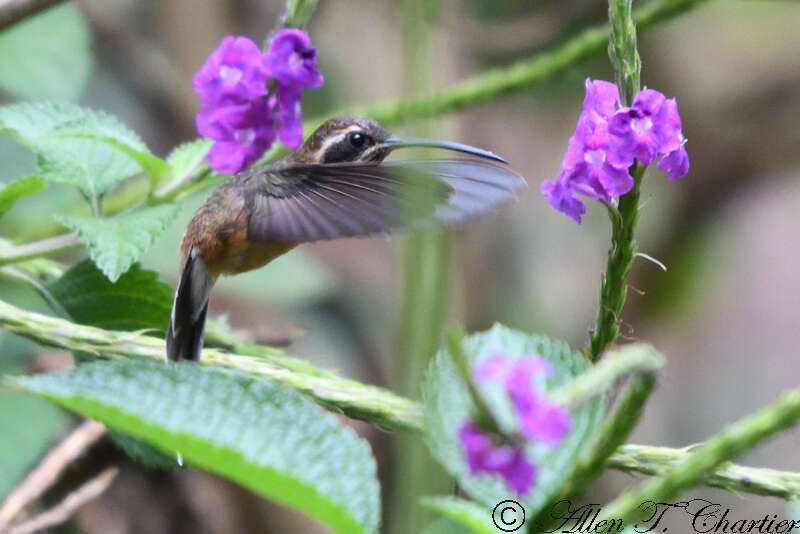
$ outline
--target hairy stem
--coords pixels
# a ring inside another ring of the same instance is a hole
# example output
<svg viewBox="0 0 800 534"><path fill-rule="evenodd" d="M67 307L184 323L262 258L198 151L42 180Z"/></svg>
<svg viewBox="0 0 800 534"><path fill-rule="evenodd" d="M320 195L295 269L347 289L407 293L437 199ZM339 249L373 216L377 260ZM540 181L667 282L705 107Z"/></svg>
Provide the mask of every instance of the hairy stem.
<svg viewBox="0 0 800 534"><path fill-rule="evenodd" d="M710 476L717 467L748 450L775 434L792 426L800 417L800 387L786 393L774 403L724 429L719 433L684 455L665 470L663 475L646 481L637 488L624 494L604 507L600 519L622 519L624 525L633 522L642 503L649 501L665 502Z"/></svg>
<svg viewBox="0 0 800 534"><path fill-rule="evenodd" d="M788 500L800 499L800 473L790 472L764 468L757 468L726 463L703 478L704 484L734 492L776 497ZM684 463L691 453L689 449L679 449L629 444L620 447L606 460L606 466L617 470L661 476L666 474L680 464Z"/></svg>
<svg viewBox="0 0 800 534"><path fill-rule="evenodd" d="M616 213L611 217L612 229L612 244L609 253L605 272L601 281L599 304L595 325L584 353L594 362L618 336L620 316L627 297L627 278L631 270L638 246L634 236L639 214L639 202L641 182L645 167L637 163L632 167L631 172L634 179L634 184L631 190L620 198Z"/></svg>
<svg viewBox="0 0 800 534"><path fill-rule="evenodd" d="M616 213L609 205L612 225L612 245L608 258L605 274L601 282L599 305L595 325L585 352L590 361L596 361L602 353L618 337L620 315L625 304L627 293L627 277L632 267L637 248L634 236L639 213L640 186L645 167L637 162L630 169L634 182L631 190L620 198ZM610 34L608 44L608 53L614 69L622 105L630 105L634 95L639 92L641 64L637 48L636 27L632 10L632 0L609 0Z"/></svg>
<svg viewBox="0 0 800 534"><path fill-rule="evenodd" d="M212 365L229 368L250 376L255 379L268 378L307 394L325 407L352 417L370 422L386 430L421 431L423 416L420 404L382 389L340 377L331 371L306 372L286 369L267 358L258 358L205 348L199 365ZM136 333L106 330L76 324L66 320L33 313L0 301L0 323L12 331L41 344L71 351L86 352L100 357L113 358L148 358L162 360L164 353L164 341ZM710 485L736 491L787 498L798 493L800 486L800 474L773 470L725 464L718 471L706 470L704 482ZM606 462L607 466L621 471L651 474L662 474L685 462L692 453L688 450L636 445L626 445L619 448Z"/></svg>

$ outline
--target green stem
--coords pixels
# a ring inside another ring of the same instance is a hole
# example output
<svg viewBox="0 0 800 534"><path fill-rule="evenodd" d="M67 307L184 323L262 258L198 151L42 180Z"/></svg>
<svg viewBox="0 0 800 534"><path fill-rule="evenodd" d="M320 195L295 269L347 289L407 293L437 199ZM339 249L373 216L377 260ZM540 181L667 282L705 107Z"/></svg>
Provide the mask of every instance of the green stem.
<svg viewBox="0 0 800 534"><path fill-rule="evenodd" d="M340 377L331 371L308 372L288 369L267 357L254 357L210 349L204 349L200 364L227 368L248 375L254 379L267 378L307 394L324 406L357 419L361 419L388 430L421 431L423 422L422 410L419 404L383 389ZM107 330L77 324L72 322L27 311L0 301L0 323L11 331L41 344L75 352L85 352L104 358L143 358L163 360L164 344L161 339L136 333ZM725 464L719 470L706 470L704 482L710 485L740 492L789 498L800 494L800 474L767 469ZM608 467L627 472L638 472L648 474L664 474L685 463L693 453L687 450L637 445L624 445L605 463ZM302 360L297 360L305 365L311 366Z"/></svg>
<svg viewBox="0 0 800 534"><path fill-rule="evenodd" d="M599 305L595 325L585 352L590 361L595 361L618 336L620 316L627 297L627 278L633 265L637 248L635 237L635 231L639 216L639 208L640 188L645 167L637 163L630 169L634 182L632 189L620 198L616 215L611 217L612 227L612 244L608 257L605 273L601 282Z"/></svg>
<svg viewBox="0 0 800 534"><path fill-rule="evenodd" d="M645 167L637 162L630 169L634 181L632 189L620 198L617 212L611 217L612 227L612 245L601 284L599 304L595 326L585 351L587 357L592 361L596 361L602 353L618 337L620 316L627 296L627 277L632 267L637 247L634 236L639 214L639 199L641 182ZM608 44L608 53L614 69L622 105L628 106L640 87L641 63L637 49L636 26L632 9L632 0L609 0L609 10L610 32Z"/></svg>
<svg viewBox="0 0 800 534"><path fill-rule="evenodd" d="M776 497L788 500L800 499L800 473L789 472L765 468L757 468L726 463L713 472L709 472L703 479L704 484L734 492ZM690 450L629 444L619 447L613 455L608 458L605 466L630 473L635 472L651 475L665 475L678 465L684 463L691 454Z"/></svg>
<svg viewBox="0 0 800 534"><path fill-rule="evenodd" d="M618 404L616 411L605 424L587 456L576 463L563 486L551 504L565 498L571 499L580 495L590 482L600 475L607 459L626 439L639 420L644 404L655 386L656 374L663 366L663 359L651 346L644 344L631 344L611 354L589 370L553 393L550 397L572 405L600 393L608 391L625 375L633 374L633 381ZM531 524L537 525L546 523L551 506L544 506Z"/></svg>
<svg viewBox="0 0 800 534"><path fill-rule="evenodd" d="M644 405L655 387L656 377L654 373L647 372L635 377L633 381L621 400L613 416L605 424L601 431L597 440L588 457L580 461L572 475L567 487L563 494L574 497L580 495L590 482L600 475L606 461L625 441L640 419Z"/></svg>
<svg viewBox="0 0 800 534"><path fill-rule="evenodd" d="M550 400L569 407L574 407L591 398L610 390L619 379L630 374L644 374L655 375L663 366L663 359L649 344L639 343L627 346L609 354L604 360L558 389L549 394Z"/></svg>
<svg viewBox="0 0 800 534"><path fill-rule="evenodd" d="M404 243L404 268L400 310L395 343L395 375L399 392L418 398L419 385L429 361L440 345L449 290L448 267L450 256L450 241L448 233L441 229L411 228ZM425 443L421 440L405 435L395 435L392 440L392 489L388 506L387 532L397 534L421 531L432 518L431 511L419 508L419 496L439 493L452 486L449 477L433 459ZM431 74L433 70L430 36L432 28L425 9L438 3L431 0L403 0L400 4L403 14L405 91L420 92L431 86ZM433 138L433 122L423 122L415 125L414 133ZM408 190L409 206L426 201Z"/></svg>
<svg viewBox="0 0 800 534"><path fill-rule="evenodd" d="M286 6L286 11L281 20L281 26L289 28L303 28L307 23L317 6L319 0L287 0Z"/></svg>
<svg viewBox="0 0 800 534"><path fill-rule="evenodd" d="M604 507L600 519L622 519L625 525L634 521L641 504L646 501L665 502L675 497L685 490L700 483L720 465L745 452L775 434L792 426L800 417L800 387L784 394L779 400L755 413L731 425L693 450L677 461L662 476L648 480L635 489L624 494Z"/></svg>

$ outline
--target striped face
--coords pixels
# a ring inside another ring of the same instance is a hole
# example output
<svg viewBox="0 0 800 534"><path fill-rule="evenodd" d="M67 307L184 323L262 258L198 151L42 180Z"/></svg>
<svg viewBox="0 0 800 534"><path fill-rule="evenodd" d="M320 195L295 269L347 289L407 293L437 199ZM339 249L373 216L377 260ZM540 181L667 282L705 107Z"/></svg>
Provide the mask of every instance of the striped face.
<svg viewBox="0 0 800 534"><path fill-rule="evenodd" d="M294 159L299 162L325 164L335 163L381 161L387 155L388 149L382 144L390 135L374 120L351 116L345 116L331 119L318 128L297 152Z"/></svg>

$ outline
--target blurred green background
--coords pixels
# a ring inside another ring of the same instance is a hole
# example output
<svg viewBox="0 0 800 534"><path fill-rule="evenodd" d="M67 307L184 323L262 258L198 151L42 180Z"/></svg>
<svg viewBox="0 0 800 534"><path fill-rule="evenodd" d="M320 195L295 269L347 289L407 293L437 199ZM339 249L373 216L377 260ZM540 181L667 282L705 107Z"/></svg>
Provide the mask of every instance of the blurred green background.
<svg viewBox="0 0 800 534"><path fill-rule="evenodd" d="M692 165L688 177L670 184L657 170L646 178L639 249L667 264L667 273L641 259L634 268L622 330L624 339L651 340L667 357L668 365L632 441L681 447L700 440L800 383L800 252L800 106L800 5L794 2L718 1L639 34L644 83L678 99ZM540 181L556 174L583 97L583 78L613 79L606 55L599 54L543 84L438 121L392 129L409 132L426 131L500 153L530 184L517 203L454 234L449 253L447 321L463 321L472 332L496 322L565 339L576 349L585 343L596 312L598 284L610 238L604 208L592 203L582 225L551 209L537 191ZM22 98L74 101L121 117L158 155L195 136L193 118L197 105L190 78L225 34L247 35L258 42L276 25L283 2L250 0L82 0L61 5L0 34L0 89L3 103ZM305 117L325 117L339 107L399 97L418 87L441 88L478 72L531 54L581 26L605 20L605 2L585 0L542 1L441 0L409 26L401 1L331 0L322 2L308 26L327 84L304 95ZM213 315L227 314L232 327L265 342L293 341L290 352L368 383L397 388L395 351L402 298L404 237L387 240L346 240L305 246L252 273L219 282L210 307ZM324 528L201 471L151 472L130 462L109 493L85 507L63 532L134 533L323 532ZM42 401L0 390L0 495L5 494L39 455L71 425L68 415ZM69 213L82 203L67 187L54 186L17 204L0 222L0 235L34 239L53 228L52 213ZM0 373L55 370L71 363L69 354L40 348L0 331ZM410 473L396 466L392 437L361 422L353 425L372 442L384 488L385 522L398 521L393 492ZM201 192L185 204L180 217L141 262L174 285L178 266L177 245L186 222L209 191ZM742 462L800 471L800 432L794 430L747 455ZM731 506L740 518L783 512L782 501L737 496L703 488L694 494ZM0 137L0 180L6 182L33 170L32 156L12 141ZM46 310L33 291L0 279L0 299L31 309ZM605 502L635 479L611 472L590 492L593 502ZM409 59L409 37L423 40L424 56ZM675 532L688 528L685 522L675 522Z"/></svg>

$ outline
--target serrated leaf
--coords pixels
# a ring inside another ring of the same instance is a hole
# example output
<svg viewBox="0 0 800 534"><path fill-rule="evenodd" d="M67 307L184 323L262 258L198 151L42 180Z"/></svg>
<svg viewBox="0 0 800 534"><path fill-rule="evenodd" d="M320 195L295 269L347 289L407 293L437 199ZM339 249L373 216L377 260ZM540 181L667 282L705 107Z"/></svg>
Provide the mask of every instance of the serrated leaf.
<svg viewBox="0 0 800 534"><path fill-rule="evenodd" d="M425 415L425 428L426 440L433 454L458 480L461 487L475 500L489 506L513 497L513 492L500 477L490 474L471 475L457 435L460 427L472 412L472 401L452 359L446 350L441 350L431 362L422 386ZM530 444L526 448L526 454L538 467L536 485L523 496L517 499L532 517L555 495L586 447L592 443L603 415L604 408L600 400L594 399L572 410L572 429L557 447L551 448ZM547 390L552 390L586 370L590 365L582 355L569 349L565 343L536 335L530 335L496 324L491 330L464 338L464 350L474 363L497 349L513 357L535 353L553 364L553 371L544 384ZM513 416L506 398L490 388L485 391L486 400L502 425L513 425Z"/></svg>
<svg viewBox="0 0 800 534"><path fill-rule="evenodd" d="M44 374L18 379L16 383L69 409L95 419L153 445L168 454L180 453L185 462L234 481L260 494L307 513L341 533L378 533L380 502L375 463L368 444L311 401L297 392L266 380L255 381L243 376L190 363L170 365L146 361L99 361L85 364L63 373Z"/></svg>
<svg viewBox="0 0 800 534"><path fill-rule="evenodd" d="M173 177L177 180L194 174L199 168L205 164L207 155L212 143L211 139L201 138L196 140L181 144L171 151L166 160L171 169Z"/></svg>
<svg viewBox="0 0 800 534"><path fill-rule="evenodd" d="M17 201L27 196L33 195L45 187L45 182L40 176L34 175L30 175L10 182L0 189L0 217L6 213L13 205Z"/></svg>
<svg viewBox="0 0 800 534"><path fill-rule="evenodd" d="M105 143L89 139L64 136L71 126L80 123L90 124L103 132L104 136L112 136L121 143L146 152L146 147L136 134L110 115L66 104L50 103L24 103L0 108L0 132L12 136L35 153L41 177L50 182L64 183L76 186L95 206L101 197L124 179L141 171L140 165L127 154Z"/></svg>
<svg viewBox="0 0 800 534"><path fill-rule="evenodd" d="M57 280L48 285L49 291L67 312L72 320L80 324L116 330L135 330L150 329L165 330L169 319L172 301L170 286L158 280L157 273L143 269L136 263L113 283L99 270L93 262L87 259L74 265Z"/></svg>
<svg viewBox="0 0 800 534"><path fill-rule="evenodd" d="M92 58L89 29L79 9L72 2L46 10L0 32L0 89L22 99L43 100L75 101L81 96L89 80L92 69Z"/></svg>
<svg viewBox="0 0 800 534"><path fill-rule="evenodd" d="M98 121L94 115L88 118L72 121L58 127L55 131L57 137L87 139L104 143L126 154L138 163L153 185L170 175L171 170L166 161L152 154L149 150L133 132L128 131L128 138L120 138L115 136L117 127L109 129L109 125Z"/></svg>
<svg viewBox="0 0 800 534"><path fill-rule="evenodd" d="M90 257L102 272L113 282L117 281L168 226L178 214L180 206L171 204L142 208L130 213L112 218L60 216L56 218L68 228L77 233L80 240L89 250Z"/></svg>
<svg viewBox="0 0 800 534"><path fill-rule="evenodd" d="M493 508L477 504L477 503L454 497L428 497L421 500L422 505L439 513L461 526L464 532L470 532L476 534L496 534L504 532L493 525L492 518Z"/></svg>

